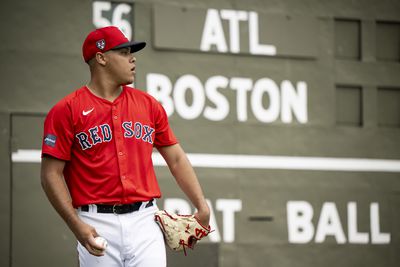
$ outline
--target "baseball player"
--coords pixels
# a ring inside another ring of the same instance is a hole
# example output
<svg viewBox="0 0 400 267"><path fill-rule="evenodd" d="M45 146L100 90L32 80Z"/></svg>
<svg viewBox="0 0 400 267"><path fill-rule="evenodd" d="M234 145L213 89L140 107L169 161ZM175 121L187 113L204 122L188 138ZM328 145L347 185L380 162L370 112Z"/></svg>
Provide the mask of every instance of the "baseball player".
<svg viewBox="0 0 400 267"><path fill-rule="evenodd" d="M145 48L146 42L130 42L118 28L112 26L98 29L89 33L83 44L82 50L84 60L89 66L91 78L89 83L61 100L49 111L44 124L44 135L42 149L41 180L43 188L50 202L77 238L80 266L130 266L151 267L166 266L166 256L163 235L153 217L157 210L156 201L161 195L155 174L151 157L154 146L160 152L180 187L198 210L195 215L203 225L208 225L210 213L197 178L192 167L169 125L166 113L161 105L147 93L125 86L133 83L136 65L136 60L133 53ZM105 250L103 244L97 243L95 238L101 236L109 243Z"/></svg>

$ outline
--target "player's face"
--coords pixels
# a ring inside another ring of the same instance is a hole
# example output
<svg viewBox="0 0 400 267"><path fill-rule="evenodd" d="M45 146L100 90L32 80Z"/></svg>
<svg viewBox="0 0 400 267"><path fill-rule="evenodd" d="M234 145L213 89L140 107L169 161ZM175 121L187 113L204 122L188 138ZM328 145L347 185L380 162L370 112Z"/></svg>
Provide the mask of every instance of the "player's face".
<svg viewBox="0 0 400 267"><path fill-rule="evenodd" d="M136 65L135 64L136 59L132 53L130 53L130 48L122 48L122 49L107 51L107 57L109 58L108 65L109 70L113 78L118 84L122 85L129 84L133 83L134 79Z"/></svg>

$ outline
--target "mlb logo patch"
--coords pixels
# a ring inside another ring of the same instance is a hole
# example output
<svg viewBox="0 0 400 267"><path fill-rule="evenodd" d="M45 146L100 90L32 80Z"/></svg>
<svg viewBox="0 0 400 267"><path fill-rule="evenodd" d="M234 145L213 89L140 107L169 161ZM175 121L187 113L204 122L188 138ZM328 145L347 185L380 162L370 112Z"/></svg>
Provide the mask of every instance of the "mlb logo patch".
<svg viewBox="0 0 400 267"><path fill-rule="evenodd" d="M49 134L45 136L44 140L44 144L49 145L47 146L55 147L56 143L56 141L57 137L55 135Z"/></svg>
<svg viewBox="0 0 400 267"><path fill-rule="evenodd" d="M102 40L98 40L96 43L96 47L101 50L102 50L104 49L106 44L104 39L100 39Z"/></svg>

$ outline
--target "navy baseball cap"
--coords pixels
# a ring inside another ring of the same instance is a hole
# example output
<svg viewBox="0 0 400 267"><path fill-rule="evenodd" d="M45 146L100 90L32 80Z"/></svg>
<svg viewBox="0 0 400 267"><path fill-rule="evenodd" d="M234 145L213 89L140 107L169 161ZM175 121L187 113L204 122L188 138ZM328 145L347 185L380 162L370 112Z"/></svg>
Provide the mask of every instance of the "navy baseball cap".
<svg viewBox="0 0 400 267"><path fill-rule="evenodd" d="M82 48L83 57L86 63L95 56L97 52L106 52L106 51L130 47L132 53L136 52L142 49L146 46L146 42L129 41L119 28L112 26L100 28L89 33L84 42Z"/></svg>

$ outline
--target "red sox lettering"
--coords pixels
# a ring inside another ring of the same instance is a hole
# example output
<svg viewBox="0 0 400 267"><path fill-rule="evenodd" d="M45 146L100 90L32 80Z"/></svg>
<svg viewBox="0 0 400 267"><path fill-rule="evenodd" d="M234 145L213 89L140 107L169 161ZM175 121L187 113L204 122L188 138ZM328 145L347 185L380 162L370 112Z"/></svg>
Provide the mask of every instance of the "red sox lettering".
<svg viewBox="0 0 400 267"><path fill-rule="evenodd" d="M90 149L95 145L106 142L110 142L112 139L112 132L111 127L107 124L103 124L101 125L92 127L86 131L82 131L75 135L78 140L82 150ZM155 129L147 125L137 122L133 123L132 121L126 121L121 124L124 134L122 135L126 138L134 138L141 141L153 144L153 134Z"/></svg>

